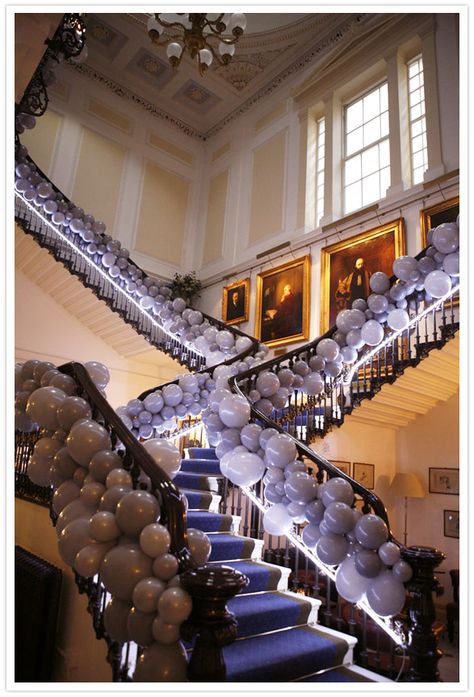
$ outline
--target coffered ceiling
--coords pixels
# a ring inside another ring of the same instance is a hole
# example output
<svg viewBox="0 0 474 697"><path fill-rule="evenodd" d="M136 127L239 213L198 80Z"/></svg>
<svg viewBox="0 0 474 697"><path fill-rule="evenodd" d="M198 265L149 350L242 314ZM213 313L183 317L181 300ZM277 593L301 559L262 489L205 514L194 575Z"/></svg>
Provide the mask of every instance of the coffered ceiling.
<svg viewBox="0 0 474 697"><path fill-rule="evenodd" d="M344 13L331 14L319 13L304 14L292 13L246 13L247 28L236 46L235 55L228 66L218 66L215 61L204 76L200 76L195 62L185 53L179 67L173 71L168 62L165 46L156 46L148 37L146 26L149 15L136 13L88 13L86 17L88 36L88 59L83 63L76 66L76 70L117 94L142 106L149 112L173 122L193 136L206 139L264 97L269 95L288 79L303 71L321 55L344 36L362 16Z"/></svg>

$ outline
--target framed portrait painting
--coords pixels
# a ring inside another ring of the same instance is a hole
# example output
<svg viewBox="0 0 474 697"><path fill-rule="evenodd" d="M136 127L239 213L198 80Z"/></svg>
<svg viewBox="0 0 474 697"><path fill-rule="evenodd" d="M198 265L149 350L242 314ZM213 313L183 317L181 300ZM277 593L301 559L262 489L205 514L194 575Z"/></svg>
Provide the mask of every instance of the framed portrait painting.
<svg viewBox="0 0 474 697"><path fill-rule="evenodd" d="M459 195L448 200L444 201L426 209L420 210L420 227L422 248L427 247L427 235L430 229L434 228L445 222L455 222L459 212Z"/></svg>
<svg viewBox="0 0 474 697"><path fill-rule="evenodd" d="M250 277L236 282L223 288L223 299L222 303L223 313L223 321L230 325L237 324L248 320L249 316L249 307Z"/></svg>
<svg viewBox="0 0 474 697"><path fill-rule="evenodd" d="M394 221L333 244L321 250L321 304L320 335L328 330L335 322L338 312L351 307L353 301L358 298L365 298L370 294L369 279L375 271L384 271L390 278L393 274L393 261L399 256L405 253L405 237L404 220L401 218Z"/></svg>
<svg viewBox="0 0 474 697"><path fill-rule="evenodd" d="M308 339L309 329L310 255L286 263L258 274L257 279L256 324L255 334L258 339L270 347Z"/></svg>

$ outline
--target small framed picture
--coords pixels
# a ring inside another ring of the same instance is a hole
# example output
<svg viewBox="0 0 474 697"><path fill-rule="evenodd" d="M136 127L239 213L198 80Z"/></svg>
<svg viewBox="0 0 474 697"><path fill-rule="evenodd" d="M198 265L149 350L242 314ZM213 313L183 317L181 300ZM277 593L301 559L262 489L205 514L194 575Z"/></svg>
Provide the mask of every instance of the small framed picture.
<svg viewBox="0 0 474 697"><path fill-rule="evenodd" d="M459 469L451 468L429 468L429 492L432 493L444 494L459 495Z"/></svg>
<svg viewBox="0 0 474 697"><path fill-rule="evenodd" d="M426 209L420 210L420 229L422 240L422 248L427 247L427 235L429 230L436 227L442 223L449 222L455 222L459 213L459 196L444 201Z"/></svg>
<svg viewBox="0 0 474 697"><path fill-rule="evenodd" d="M353 462L353 478L364 486L368 489L374 489L374 478L375 466L372 464L363 463L359 463Z"/></svg>
<svg viewBox="0 0 474 697"><path fill-rule="evenodd" d="M345 461L331 460L332 464L340 470L349 476L350 476L350 462Z"/></svg>
<svg viewBox="0 0 474 697"><path fill-rule="evenodd" d="M249 305L250 283L250 278L245 278L223 288L223 318L224 322L230 325L237 324L248 320L249 316Z"/></svg>
<svg viewBox="0 0 474 697"><path fill-rule="evenodd" d="M451 510L444 510L444 536L446 537L459 538L459 511Z"/></svg>

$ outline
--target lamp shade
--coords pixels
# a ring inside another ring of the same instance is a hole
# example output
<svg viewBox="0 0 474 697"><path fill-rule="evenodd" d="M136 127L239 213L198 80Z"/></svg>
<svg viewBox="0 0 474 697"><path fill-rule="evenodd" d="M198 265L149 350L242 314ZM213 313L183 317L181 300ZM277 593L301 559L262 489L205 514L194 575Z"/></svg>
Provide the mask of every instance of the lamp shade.
<svg viewBox="0 0 474 697"><path fill-rule="evenodd" d="M420 480L417 475L411 472L398 472L392 480L390 487L390 493L395 496L405 497L422 498L427 494Z"/></svg>

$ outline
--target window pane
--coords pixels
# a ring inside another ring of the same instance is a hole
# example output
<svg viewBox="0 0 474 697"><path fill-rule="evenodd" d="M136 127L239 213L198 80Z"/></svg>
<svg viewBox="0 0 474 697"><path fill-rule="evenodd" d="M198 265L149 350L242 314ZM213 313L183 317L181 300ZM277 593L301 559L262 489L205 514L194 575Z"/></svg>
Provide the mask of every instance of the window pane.
<svg viewBox="0 0 474 697"><path fill-rule="evenodd" d="M414 185L422 182L425 169L425 167L421 167L413 170L413 183Z"/></svg>
<svg viewBox="0 0 474 697"><path fill-rule="evenodd" d="M365 150L362 154L362 176L364 177L375 172L379 169L379 149L377 145Z"/></svg>
<svg viewBox="0 0 474 697"><path fill-rule="evenodd" d="M363 128L359 128L351 133L347 134L346 147L346 156L348 156L355 152L359 150L363 147Z"/></svg>
<svg viewBox="0 0 474 697"><path fill-rule="evenodd" d="M380 173L376 172L363 179L362 183L363 193L362 195L363 205L367 205L380 198L379 179L379 174Z"/></svg>
<svg viewBox="0 0 474 697"><path fill-rule="evenodd" d="M344 206L345 213L351 212L361 207L362 203L361 192L361 185L359 181L345 188L345 208Z"/></svg>
<svg viewBox="0 0 474 697"><path fill-rule="evenodd" d="M422 83L422 76L418 73L418 74L413 76L409 81L409 88L410 92L418 88Z"/></svg>
<svg viewBox="0 0 474 697"><path fill-rule="evenodd" d="M352 158L346 161L345 166L345 184L346 186L356 181L361 179L361 155L357 155Z"/></svg>
<svg viewBox="0 0 474 697"><path fill-rule="evenodd" d="M379 89L377 89L367 95L363 99L363 109L364 121L366 122L378 115L380 112L380 96Z"/></svg>
<svg viewBox="0 0 474 697"><path fill-rule="evenodd" d="M413 137L412 143L412 147L413 153L415 153L423 149L424 146L423 141L423 136L421 135L414 138Z"/></svg>
<svg viewBox="0 0 474 697"><path fill-rule="evenodd" d="M390 164L390 153L389 140L387 139L378 144L379 150L379 155L380 167L388 167Z"/></svg>
<svg viewBox="0 0 474 697"><path fill-rule="evenodd" d="M424 156L423 151L419 151L421 152L414 152L413 155L413 167L415 170L415 168L423 166L424 162Z"/></svg>
<svg viewBox="0 0 474 697"><path fill-rule="evenodd" d="M384 197L390 185L391 180L390 171L390 167L385 167L380 172L380 197Z"/></svg>
<svg viewBox="0 0 474 697"><path fill-rule="evenodd" d="M380 120L380 137L384 137L388 135L389 133L389 116L388 112L386 112L381 115Z"/></svg>
<svg viewBox="0 0 474 697"><path fill-rule="evenodd" d="M346 108L346 132L349 132L360 126L362 123L363 114L362 109L362 100L360 100Z"/></svg>
<svg viewBox="0 0 474 697"><path fill-rule="evenodd" d="M383 112L388 111L388 88L387 84L385 84L380 87L380 111Z"/></svg>
<svg viewBox="0 0 474 697"><path fill-rule="evenodd" d="M317 176L317 186L319 187L323 185L324 185L324 171L320 171Z"/></svg>
<svg viewBox="0 0 474 697"><path fill-rule="evenodd" d="M380 116L363 125L364 127L364 146L367 146L376 141L380 139L381 135L380 128Z"/></svg>
<svg viewBox="0 0 474 697"><path fill-rule="evenodd" d="M421 102L424 97L424 93L423 88L418 88L411 93L410 98L410 102L412 106Z"/></svg>
<svg viewBox="0 0 474 697"><path fill-rule="evenodd" d="M418 104L410 109L410 120L414 120L418 118L422 115L422 104Z"/></svg>
<svg viewBox="0 0 474 697"><path fill-rule="evenodd" d="M416 60L409 64L408 69L408 73L410 78L415 75L420 71L420 63L418 58L417 60Z"/></svg>
<svg viewBox="0 0 474 697"><path fill-rule="evenodd" d="M421 134L424 129L423 128L423 120L425 119L420 119L412 123L412 137L415 137Z"/></svg>

